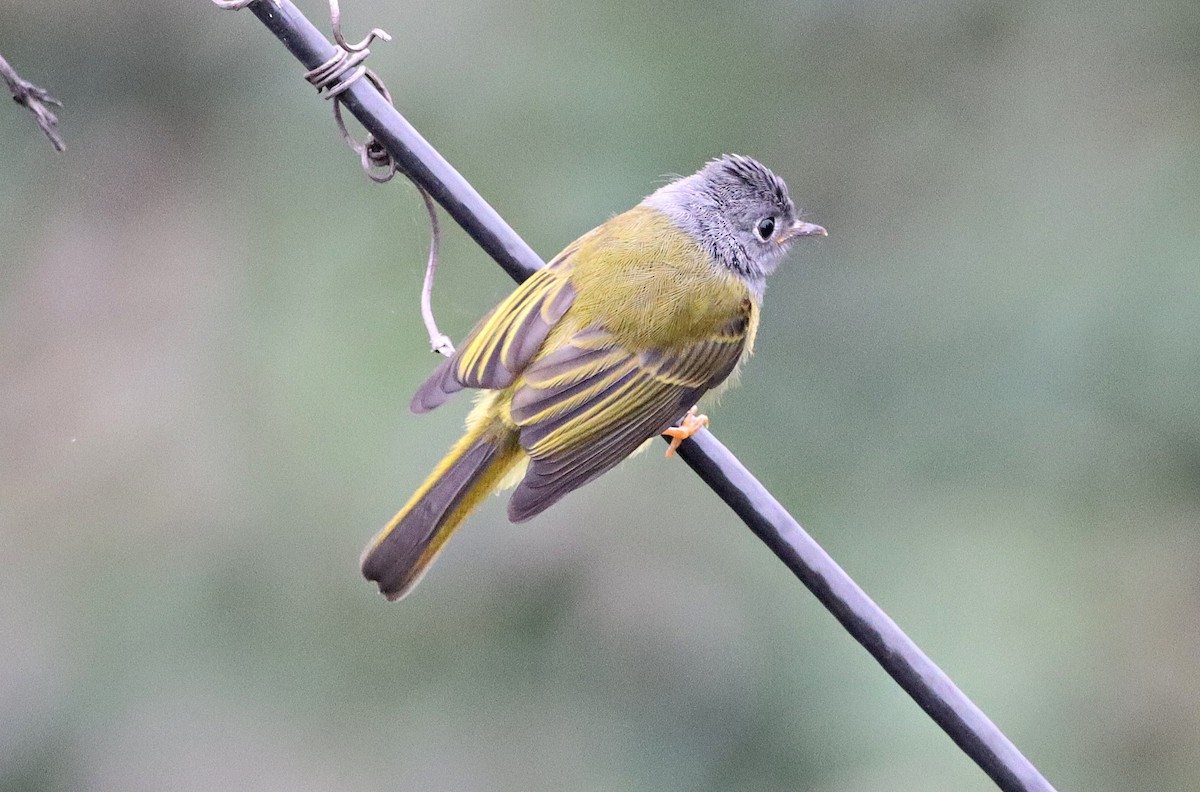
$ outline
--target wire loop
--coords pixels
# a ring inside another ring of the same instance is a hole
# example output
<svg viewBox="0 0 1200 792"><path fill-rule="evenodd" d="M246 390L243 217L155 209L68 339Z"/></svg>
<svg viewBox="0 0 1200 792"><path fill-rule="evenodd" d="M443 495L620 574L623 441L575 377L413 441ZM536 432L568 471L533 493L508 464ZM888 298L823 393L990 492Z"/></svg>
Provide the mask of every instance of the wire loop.
<svg viewBox="0 0 1200 792"><path fill-rule="evenodd" d="M384 146L369 134L360 143L348 129L342 113L340 100L333 103L333 112L338 130L346 144L359 155L364 170L370 179L379 183L387 182L396 174L398 168L395 162ZM359 66L363 71L359 76L364 77L373 84L388 103L392 104L391 95L382 81L373 71Z"/></svg>
<svg viewBox="0 0 1200 792"><path fill-rule="evenodd" d="M304 78L317 89L318 93L323 93L326 99L332 99L338 96L357 80L364 76L368 70L360 64L371 54L369 49L352 52L340 47L334 55L317 67L305 73Z"/></svg>

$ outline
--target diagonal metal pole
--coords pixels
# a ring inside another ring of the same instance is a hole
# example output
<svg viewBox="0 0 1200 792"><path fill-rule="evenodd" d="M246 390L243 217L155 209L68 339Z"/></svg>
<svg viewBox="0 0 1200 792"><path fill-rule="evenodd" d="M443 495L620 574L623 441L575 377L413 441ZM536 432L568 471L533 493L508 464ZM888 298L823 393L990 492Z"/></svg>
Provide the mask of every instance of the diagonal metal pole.
<svg viewBox="0 0 1200 792"><path fill-rule="evenodd" d="M766 489L711 432L704 430L680 446L679 455L783 562L885 670L981 768L1004 792L1053 792L1053 787L976 705L907 636L832 559ZM521 281L544 264L537 255L367 80L356 80L340 97L347 108L391 154L402 171L430 193L468 234L516 280ZM316 68L338 52L332 44L287 0L254 0L246 5L307 69Z"/></svg>

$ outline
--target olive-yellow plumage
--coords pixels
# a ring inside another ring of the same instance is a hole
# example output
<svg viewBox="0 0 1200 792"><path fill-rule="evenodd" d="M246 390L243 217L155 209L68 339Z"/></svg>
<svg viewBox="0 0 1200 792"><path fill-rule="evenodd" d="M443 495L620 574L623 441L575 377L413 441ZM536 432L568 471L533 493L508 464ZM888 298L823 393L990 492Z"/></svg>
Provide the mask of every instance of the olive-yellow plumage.
<svg viewBox="0 0 1200 792"><path fill-rule="evenodd" d="M512 521L526 520L622 461L647 439L673 426L704 393L722 383L752 350L764 280L795 237L825 233L823 228L798 221L784 183L753 159L729 156L713 161L695 175L666 185L637 206L585 234L522 284L474 328L455 354L431 375L412 400L415 413L435 408L464 386L485 389L468 420L467 432L391 522L373 539L362 556L363 572L392 600L410 592L463 518L488 494L528 466L508 505Z"/></svg>

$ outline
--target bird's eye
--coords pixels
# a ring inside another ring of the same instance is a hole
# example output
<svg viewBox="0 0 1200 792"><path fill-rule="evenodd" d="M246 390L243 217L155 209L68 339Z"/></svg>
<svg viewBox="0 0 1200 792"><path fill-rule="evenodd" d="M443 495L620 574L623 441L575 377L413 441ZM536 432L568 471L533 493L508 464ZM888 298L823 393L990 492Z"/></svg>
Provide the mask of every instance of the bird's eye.
<svg viewBox="0 0 1200 792"><path fill-rule="evenodd" d="M774 232L776 224L775 218L769 216L760 220L755 227L756 232L760 239L764 241L768 240Z"/></svg>

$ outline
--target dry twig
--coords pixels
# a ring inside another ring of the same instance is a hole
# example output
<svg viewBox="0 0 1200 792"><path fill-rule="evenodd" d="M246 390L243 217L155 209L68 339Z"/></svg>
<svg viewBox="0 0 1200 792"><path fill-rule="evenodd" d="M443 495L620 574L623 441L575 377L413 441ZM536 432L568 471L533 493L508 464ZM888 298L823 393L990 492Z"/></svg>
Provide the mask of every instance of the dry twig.
<svg viewBox="0 0 1200 792"><path fill-rule="evenodd" d="M58 117L47 105L51 105L61 108L63 103L43 89L21 78L7 61L0 55L0 74L7 84L9 92L16 103L25 107L33 113L39 126L57 151L61 152L65 151L65 144L58 128Z"/></svg>

